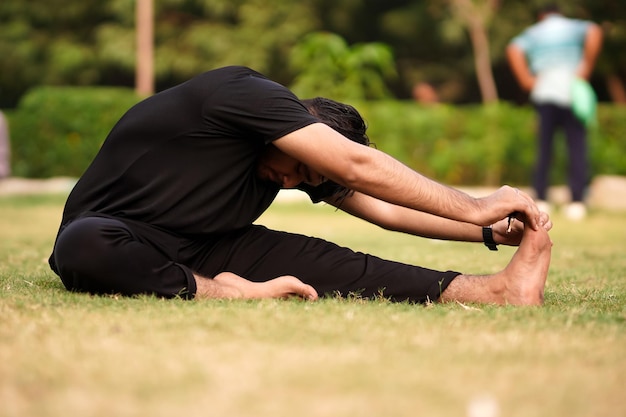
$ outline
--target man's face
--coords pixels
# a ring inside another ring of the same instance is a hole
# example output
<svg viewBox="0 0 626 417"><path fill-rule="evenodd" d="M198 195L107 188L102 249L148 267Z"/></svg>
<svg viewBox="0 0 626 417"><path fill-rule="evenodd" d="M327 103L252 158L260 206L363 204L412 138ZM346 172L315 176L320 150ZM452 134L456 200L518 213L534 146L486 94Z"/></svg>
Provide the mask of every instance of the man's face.
<svg viewBox="0 0 626 417"><path fill-rule="evenodd" d="M311 185L316 186L322 183L326 180L322 175L310 169L304 164L284 153L271 144L266 147L257 164L257 176L263 180L274 182L282 187L280 188L294 188L299 184L303 182Z"/></svg>

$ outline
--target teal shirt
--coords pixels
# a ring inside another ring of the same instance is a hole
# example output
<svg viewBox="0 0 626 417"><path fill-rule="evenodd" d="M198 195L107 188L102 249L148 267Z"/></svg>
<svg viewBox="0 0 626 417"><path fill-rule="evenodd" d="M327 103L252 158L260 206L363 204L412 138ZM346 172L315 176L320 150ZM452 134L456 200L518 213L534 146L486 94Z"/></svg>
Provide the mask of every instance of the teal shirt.
<svg viewBox="0 0 626 417"><path fill-rule="evenodd" d="M530 69L535 75L537 79L530 96L532 101L538 104L549 103L565 107L570 107L572 103L572 86L576 76L576 72L583 58L585 37L592 22L567 18L555 13L549 15L539 22L528 28L518 36L513 39L511 43L521 49L526 55Z"/></svg>
<svg viewBox="0 0 626 417"><path fill-rule="evenodd" d="M513 39L512 42L526 53L531 71L536 74L558 67L566 67L574 72L582 59L586 33L592 22L567 18L557 14L551 14L541 21L535 24Z"/></svg>

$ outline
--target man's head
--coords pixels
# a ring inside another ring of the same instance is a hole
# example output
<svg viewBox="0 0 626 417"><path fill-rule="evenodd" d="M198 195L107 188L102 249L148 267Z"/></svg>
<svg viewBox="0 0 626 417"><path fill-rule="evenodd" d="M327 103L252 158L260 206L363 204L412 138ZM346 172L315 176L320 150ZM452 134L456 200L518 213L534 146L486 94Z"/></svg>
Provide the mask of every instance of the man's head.
<svg viewBox="0 0 626 417"><path fill-rule="evenodd" d="M548 3L543 6L538 10L537 15L539 20L541 20L547 16L551 14L561 14L559 6L555 3Z"/></svg>
<svg viewBox="0 0 626 417"><path fill-rule="evenodd" d="M278 184L283 188L293 188L302 183L314 187L326 182L326 178L317 172L293 158L285 154L276 147L270 143L266 148L257 165L257 175L261 178ZM366 123L354 107L325 98L317 98L302 100L309 113L315 116L322 122L349 139L366 146L370 146L370 141L366 134ZM351 191L337 185L337 198L342 199L349 195Z"/></svg>
<svg viewBox="0 0 626 417"><path fill-rule="evenodd" d="M362 117L354 107L326 98L319 97L315 98L302 100L302 102L310 113L335 130L353 141L364 145L369 146L370 142L366 134L367 126Z"/></svg>

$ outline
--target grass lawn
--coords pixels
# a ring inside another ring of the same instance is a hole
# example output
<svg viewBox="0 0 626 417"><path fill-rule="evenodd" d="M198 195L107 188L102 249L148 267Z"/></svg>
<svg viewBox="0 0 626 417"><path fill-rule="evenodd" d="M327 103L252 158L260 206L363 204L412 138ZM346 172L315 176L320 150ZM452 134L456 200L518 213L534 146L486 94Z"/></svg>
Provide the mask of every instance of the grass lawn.
<svg viewBox="0 0 626 417"><path fill-rule="evenodd" d="M544 308L524 308L453 304L420 306L376 301L324 299L314 303L296 300L222 301L193 302L152 298L95 297L66 292L46 264L60 218L64 195L1 197L0 205L0 416L84 416L218 416L222 417L363 416L597 417L626 415L626 213L593 212L584 222L570 223L556 214L552 236L554 248ZM490 253L483 245L432 241L386 232L327 207L285 202L272 208L260 221L270 227L311 234L384 257L439 269L455 269L472 273L491 273L504 267L515 250L511 247Z"/></svg>

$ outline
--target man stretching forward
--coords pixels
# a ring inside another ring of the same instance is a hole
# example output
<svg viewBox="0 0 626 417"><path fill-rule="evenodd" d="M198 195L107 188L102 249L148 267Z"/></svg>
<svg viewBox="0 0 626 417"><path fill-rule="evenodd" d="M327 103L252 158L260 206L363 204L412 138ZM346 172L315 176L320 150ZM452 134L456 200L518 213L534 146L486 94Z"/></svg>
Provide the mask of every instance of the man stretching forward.
<svg viewBox="0 0 626 417"><path fill-rule="evenodd" d="M475 198L423 176L369 145L365 123L354 107L321 98L300 100L286 88L245 67L228 67L210 71L138 103L121 118L68 198L50 262L68 290L93 293L152 294L164 297L203 298L267 298L294 295L313 300L320 295L357 293L366 298L382 294L392 300L416 302L451 301L525 305L541 304L550 260L549 220L526 194L507 186L484 198ZM268 208L281 188L297 188L309 194L313 202L325 202L386 229L432 238L496 244L520 245L506 269L493 275L478 276L452 271L438 271L391 261L341 247L322 239L272 230L252 223ZM507 234L507 217L513 212L518 219Z"/></svg>

